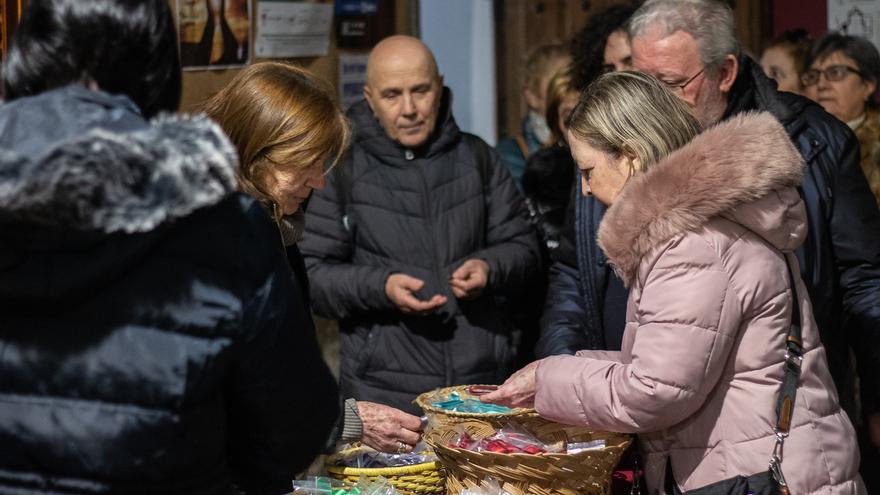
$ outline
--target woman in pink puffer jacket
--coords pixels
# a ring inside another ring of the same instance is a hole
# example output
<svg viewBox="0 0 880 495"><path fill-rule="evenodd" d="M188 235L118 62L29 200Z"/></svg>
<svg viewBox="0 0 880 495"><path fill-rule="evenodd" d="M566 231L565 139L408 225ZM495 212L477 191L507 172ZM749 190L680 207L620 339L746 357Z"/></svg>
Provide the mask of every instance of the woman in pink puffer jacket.
<svg viewBox="0 0 880 495"><path fill-rule="evenodd" d="M783 374L784 351L793 309L788 272L799 273L793 250L803 242L806 231L805 209L797 191L805 165L780 124L768 113L736 116L703 132L685 104L648 75L626 72L604 75L585 92L571 118L569 139L574 157L582 173L582 190L610 206L599 229L599 244L630 291L621 352L583 351L576 356L556 356L532 363L483 400L517 406L534 406L543 417L559 422L639 435L650 493L663 493L668 461L679 490L691 490L738 475L766 472L775 441L776 403ZM785 441L782 469L792 494L861 494L866 492L858 471L859 460L854 430L839 405L804 284L796 277L804 353L789 437Z"/></svg>

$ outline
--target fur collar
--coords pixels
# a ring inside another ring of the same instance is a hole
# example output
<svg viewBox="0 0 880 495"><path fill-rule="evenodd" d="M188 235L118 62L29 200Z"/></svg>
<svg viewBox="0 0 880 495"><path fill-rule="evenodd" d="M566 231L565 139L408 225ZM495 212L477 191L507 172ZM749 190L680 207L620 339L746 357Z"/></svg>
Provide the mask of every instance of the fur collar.
<svg viewBox="0 0 880 495"><path fill-rule="evenodd" d="M671 154L646 172L631 179L607 212L599 228L598 241L615 270L628 287L635 279L641 260L651 249L681 233L696 230L714 216L736 217L736 207L755 202L776 190L799 185L803 174L804 163L781 124L769 113L741 113L703 132L687 145ZM764 201L760 208L769 207ZM785 208L793 205L778 205Z"/></svg>
<svg viewBox="0 0 880 495"><path fill-rule="evenodd" d="M0 223L30 222L82 231L119 232L133 233L149 231L166 222L183 217L198 209L217 203L236 189L235 169L237 165L237 153L218 126L204 116L165 116L156 119L143 129L134 131L119 131L97 128L53 145L37 159L9 149L0 150Z"/></svg>

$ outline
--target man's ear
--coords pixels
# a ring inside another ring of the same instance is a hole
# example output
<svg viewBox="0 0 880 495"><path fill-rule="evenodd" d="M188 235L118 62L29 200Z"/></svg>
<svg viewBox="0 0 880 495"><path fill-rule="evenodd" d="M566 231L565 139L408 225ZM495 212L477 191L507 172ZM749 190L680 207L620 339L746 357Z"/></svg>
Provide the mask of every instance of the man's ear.
<svg viewBox="0 0 880 495"><path fill-rule="evenodd" d="M529 109L535 109L540 108L540 99L531 88L525 87L522 91L523 97Z"/></svg>
<svg viewBox="0 0 880 495"><path fill-rule="evenodd" d="M870 102L872 97L877 89L877 81L864 81L866 89L864 98L866 102Z"/></svg>
<svg viewBox="0 0 880 495"><path fill-rule="evenodd" d="M731 54L728 54L723 61L719 70L719 76L718 80L719 90L724 94L729 93L737 77L739 66L737 57Z"/></svg>
<svg viewBox="0 0 880 495"><path fill-rule="evenodd" d="M373 112L375 112L375 108L373 104L372 97L373 97L371 87L370 89L369 85L364 85L363 90L363 95L369 106Z"/></svg>

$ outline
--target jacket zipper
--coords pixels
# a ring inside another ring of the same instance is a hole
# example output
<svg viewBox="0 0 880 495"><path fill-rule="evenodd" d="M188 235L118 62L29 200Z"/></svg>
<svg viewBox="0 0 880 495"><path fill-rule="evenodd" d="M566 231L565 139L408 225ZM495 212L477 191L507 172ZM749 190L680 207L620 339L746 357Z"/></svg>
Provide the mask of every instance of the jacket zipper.
<svg viewBox="0 0 880 495"><path fill-rule="evenodd" d="M422 169L417 167L417 171L424 187L425 194L422 195L423 199L423 206L425 214L425 221L429 232L433 233L433 223L431 215L429 194L430 190L428 182ZM453 386L454 372L452 368L452 357L450 353L449 345L449 341L443 341L442 344L445 372L445 387ZM439 257L436 247L436 242L430 241L432 256L432 262L435 275L437 277L438 283L442 283L444 279L441 269ZM406 150L405 156L414 166L419 167L411 150Z"/></svg>

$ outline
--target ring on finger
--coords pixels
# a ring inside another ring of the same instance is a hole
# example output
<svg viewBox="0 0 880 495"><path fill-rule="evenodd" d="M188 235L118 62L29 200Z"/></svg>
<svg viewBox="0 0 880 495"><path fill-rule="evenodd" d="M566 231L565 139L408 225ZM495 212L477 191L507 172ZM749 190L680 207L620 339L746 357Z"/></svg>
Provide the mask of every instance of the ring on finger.
<svg viewBox="0 0 880 495"><path fill-rule="evenodd" d="M398 441L398 447L397 451L399 455L400 454L405 453L407 449L407 445L403 442L402 441Z"/></svg>

